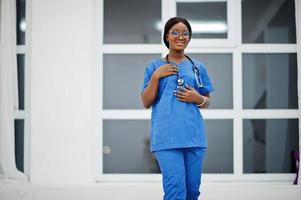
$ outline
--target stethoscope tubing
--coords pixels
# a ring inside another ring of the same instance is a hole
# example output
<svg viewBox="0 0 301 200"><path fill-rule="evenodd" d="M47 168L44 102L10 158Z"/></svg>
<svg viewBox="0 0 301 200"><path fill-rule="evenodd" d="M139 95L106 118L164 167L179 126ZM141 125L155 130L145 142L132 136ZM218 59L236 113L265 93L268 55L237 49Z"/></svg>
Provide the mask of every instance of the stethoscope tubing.
<svg viewBox="0 0 301 200"><path fill-rule="evenodd" d="M189 56L185 55L184 55L191 63L193 65L192 69L194 74L194 77L197 83L197 85L200 89L201 88L203 87L203 83L201 77L199 77L199 71L192 59ZM179 77L178 71L177 73L177 82L178 86L182 86L184 84L184 80L183 77ZM167 63L171 63L170 62L168 58L168 55L166 55L166 59Z"/></svg>

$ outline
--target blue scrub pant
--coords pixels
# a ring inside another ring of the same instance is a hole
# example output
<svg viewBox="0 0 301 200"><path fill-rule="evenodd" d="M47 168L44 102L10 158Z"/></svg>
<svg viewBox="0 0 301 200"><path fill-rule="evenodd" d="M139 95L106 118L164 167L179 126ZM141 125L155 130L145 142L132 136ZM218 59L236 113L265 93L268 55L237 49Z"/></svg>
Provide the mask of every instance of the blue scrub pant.
<svg viewBox="0 0 301 200"><path fill-rule="evenodd" d="M163 178L164 200L197 200L200 194L199 189L201 182L202 167L202 163L204 156L206 148L198 147L192 148L181 148L162 150L154 152L160 167Z"/></svg>

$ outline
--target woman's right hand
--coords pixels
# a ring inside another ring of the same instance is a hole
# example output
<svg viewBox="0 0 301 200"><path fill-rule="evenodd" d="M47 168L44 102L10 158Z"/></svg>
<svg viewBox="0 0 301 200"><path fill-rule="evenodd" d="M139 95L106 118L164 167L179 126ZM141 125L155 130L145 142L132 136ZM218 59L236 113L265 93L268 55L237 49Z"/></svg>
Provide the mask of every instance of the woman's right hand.
<svg viewBox="0 0 301 200"><path fill-rule="evenodd" d="M171 64L166 64L161 66L154 72L153 76L155 76L155 78L159 79L170 75L177 74L178 70L179 69Z"/></svg>
<svg viewBox="0 0 301 200"><path fill-rule="evenodd" d="M170 64L166 64L161 66L153 72L153 74L150 80L148 85L142 94L142 99L144 107L147 108L151 107L155 101L157 96L158 87L160 78L162 78L171 75L177 74L178 70L178 68Z"/></svg>

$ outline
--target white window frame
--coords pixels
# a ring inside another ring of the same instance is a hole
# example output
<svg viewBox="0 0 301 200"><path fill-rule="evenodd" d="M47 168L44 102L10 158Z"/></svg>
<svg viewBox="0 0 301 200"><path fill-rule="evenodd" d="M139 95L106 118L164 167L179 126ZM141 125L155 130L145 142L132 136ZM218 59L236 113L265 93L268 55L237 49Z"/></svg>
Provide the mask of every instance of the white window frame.
<svg viewBox="0 0 301 200"><path fill-rule="evenodd" d="M227 38L221 38L213 39L215 38L207 39L193 38L191 39L190 48L207 47L211 48L214 47L233 47L237 45L237 41L235 40L237 32L236 33L237 21L235 17L236 4L234 4L238 1L232 0L167 0L164 9L170 10L169 11L167 18L168 19L171 17L177 16L176 9L176 4L179 2L183 3L202 2L227 2L227 23L228 29L227 34ZM170 4L173 9L166 9L170 8Z"/></svg>
<svg viewBox="0 0 301 200"><path fill-rule="evenodd" d="M211 109L201 111L205 119L233 119L233 125L233 162L233 174L203 174L203 181L281 181L290 182L294 179L295 174L287 173L243 174L243 119L298 119L300 128L301 126L300 97L298 103L298 109L258 109L254 110L248 109L243 109L242 78L242 53L297 53L298 61L298 87L300 84L300 79L301 75L300 68L300 36L297 44L242 44L241 31L241 1L237 0L228 0L228 23L229 27L228 38L223 41L215 39L202 39L192 40L186 53L231 53L233 62L233 109ZM150 120L151 116L151 110L135 109L124 110L112 109L103 109L102 95L103 93L103 54L151 54L158 53L165 57L168 52L163 43L159 44L103 44L103 0L95 0L93 18L95 26L93 31L94 51L94 75L93 80L94 84L92 89L94 98L93 105L95 112L95 126L93 130L95 149L94 154L95 166L94 171L97 182L122 182L126 181L139 182L161 182L161 174L103 174L102 162L103 130L103 120L110 119L132 119L141 120L146 119ZM176 0L162 0L162 20L163 24L171 17L175 16L176 4ZM296 1L296 13L301 12L299 2ZM296 27L297 35L301 35L300 28ZM299 128L299 149L301 145L300 130ZM301 22L296 16L296 25ZM298 88L298 97L300 93L300 86ZM240 16L235 19L234 16Z"/></svg>

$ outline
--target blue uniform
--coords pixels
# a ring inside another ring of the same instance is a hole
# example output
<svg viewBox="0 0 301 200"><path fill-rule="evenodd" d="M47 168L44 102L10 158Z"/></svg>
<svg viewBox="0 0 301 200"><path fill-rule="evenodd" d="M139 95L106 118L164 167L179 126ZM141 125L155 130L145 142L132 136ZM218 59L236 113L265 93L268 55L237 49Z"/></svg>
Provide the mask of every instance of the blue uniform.
<svg viewBox="0 0 301 200"><path fill-rule="evenodd" d="M195 147L207 147L207 141L204 129L204 124L202 116L199 111L199 107L194 103L181 102L174 96L174 92L177 88L177 75L171 75L160 79L157 96L156 100L152 106L151 127L151 152L155 151L174 148ZM183 77L186 84L196 89L202 95L210 93L213 89L211 82L207 74L207 72L203 64L196 60L193 60L200 73L200 77L203 83L204 87L198 89L192 68L192 63L187 59L185 59L178 65L179 69L179 76ZM151 77L154 71L161 66L167 63L167 61L163 59L157 59L150 63L145 70L144 82L142 91L146 88ZM170 62L175 65L177 63Z"/></svg>
<svg viewBox="0 0 301 200"><path fill-rule="evenodd" d="M158 161L163 178L164 200L197 200L200 194L199 189L202 171L202 163L206 147L208 146L204 128L204 122L198 106L194 103L180 102L174 95L174 91L177 90L177 75L171 75L160 79L158 88L157 97L152 106L151 127L151 150L155 155ZM192 60L199 71L199 76L203 83L203 87L198 89L193 70L193 65L189 59L185 59L177 65L174 61L170 63L179 67L179 77L183 77L184 83L196 89L200 94L204 95L209 93L214 90L205 68L203 64L196 60ZM153 73L157 69L168 62L163 59L158 59L153 61L146 67L142 92L146 88Z"/></svg>
<svg viewBox="0 0 301 200"><path fill-rule="evenodd" d="M180 148L163 150L154 152L157 159L163 176L163 180L164 200L197 200L200 194L199 189L201 181L201 173L202 163L204 156L206 148L198 147L191 148Z"/></svg>

